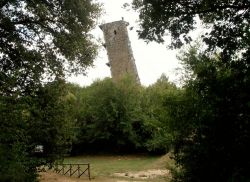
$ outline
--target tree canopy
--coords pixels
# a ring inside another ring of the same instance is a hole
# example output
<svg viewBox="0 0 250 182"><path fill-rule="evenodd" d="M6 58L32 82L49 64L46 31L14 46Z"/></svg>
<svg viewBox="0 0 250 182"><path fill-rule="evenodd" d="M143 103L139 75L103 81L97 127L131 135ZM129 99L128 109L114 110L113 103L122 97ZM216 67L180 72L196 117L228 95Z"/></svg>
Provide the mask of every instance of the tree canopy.
<svg viewBox="0 0 250 182"><path fill-rule="evenodd" d="M100 5L90 0L0 0L0 129L0 171L1 181L36 181L37 167L40 165L52 164L54 160L64 154L70 147L75 135L73 132L74 127L74 123L67 114L70 103L68 103L64 79L66 74L79 73L85 73L86 67L90 66L97 53L97 48L89 32L94 28L96 20L100 13ZM35 150L38 145L43 147L42 156L36 156Z"/></svg>
<svg viewBox="0 0 250 182"><path fill-rule="evenodd" d="M171 117L174 119L172 129L175 134L173 144L176 163L181 167L182 171L180 176L175 176L175 181L248 181L250 177L248 173L249 159L249 152L248 145L250 138L249 122L250 118L249 107L250 100L249 93L250 88L249 76L238 69L230 67L226 67L220 57L216 55L209 57L198 51L197 48L192 48L182 56L182 60L192 72L191 79L185 84L185 92L176 101L171 109Z"/></svg>
<svg viewBox="0 0 250 182"><path fill-rule="evenodd" d="M214 1L204 0L133 0L133 8L139 10L141 30L139 30L140 37L149 41L163 42L165 34L169 33L172 39L171 48L178 48L192 41L189 33L196 28L196 23L199 18L205 29L201 39L206 46L202 49L198 46L192 47L179 57L190 75L184 86L184 92L178 95L172 103L172 107L168 107L172 123L171 126L174 140L173 144L174 148L174 157L179 168L173 176L173 181L184 181L188 182L203 181L249 181L250 177L247 171L249 170L249 151L248 147L250 139L250 106L250 100L249 96L250 90L250 53L250 15L250 2L246 0L216 0Z"/></svg>
<svg viewBox="0 0 250 182"><path fill-rule="evenodd" d="M15 91L24 92L30 92L35 87L40 84L42 80L54 77L61 78L67 73L84 73L86 67L90 65L96 55L96 46L91 39L89 32L95 25L95 20L98 16L100 11L99 5L94 3L90 0L69 0L61 1L53 0L49 1L45 0L2 0L0 3L0 55L1 62L0 67L0 93L10 95Z"/></svg>
<svg viewBox="0 0 250 182"><path fill-rule="evenodd" d="M163 36L169 33L172 38L172 45L175 49L180 47L184 44L193 41L188 33L196 28L196 24L199 17L205 27L210 29L203 36L203 40L208 44L210 49L219 48L224 51L225 56L229 56L234 53L243 49L249 49L249 28L250 21L249 17L250 13L250 2L246 0L216 0L212 1L208 0L134 0L133 5L134 9L138 10L140 14L139 20L141 28L139 32L140 37L149 41L164 42Z"/></svg>
<svg viewBox="0 0 250 182"><path fill-rule="evenodd" d="M72 114L77 126L77 138L74 142L73 147L72 154L81 154L81 152L128 152L142 152L163 153L170 149L170 143L172 139L168 124L170 120L169 114L165 109L166 105L170 107L171 100L167 105L164 99L174 97L179 91L174 84L169 82L166 76L163 75L156 83L146 88L137 84L131 76L127 75L118 82L114 82L110 77L103 80L98 80L89 86L82 88L78 86L68 84L69 89L73 104L69 110L68 115Z"/></svg>

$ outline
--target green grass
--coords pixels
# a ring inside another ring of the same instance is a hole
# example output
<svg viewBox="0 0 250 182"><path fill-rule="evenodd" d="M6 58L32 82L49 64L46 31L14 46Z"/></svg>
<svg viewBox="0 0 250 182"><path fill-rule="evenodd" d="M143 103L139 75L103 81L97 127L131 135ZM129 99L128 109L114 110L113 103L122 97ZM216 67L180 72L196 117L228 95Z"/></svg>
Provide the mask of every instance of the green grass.
<svg viewBox="0 0 250 182"><path fill-rule="evenodd" d="M130 172L143 171L149 169L166 169L166 167L172 166L173 162L167 155L163 156L159 156L139 155L88 155L83 155L85 156L71 157L65 158L64 163L70 163L74 164L79 163L90 163L91 172L91 176L94 178L107 178L111 177L115 173L121 173ZM156 179L153 181L166 181L161 178L162 179Z"/></svg>

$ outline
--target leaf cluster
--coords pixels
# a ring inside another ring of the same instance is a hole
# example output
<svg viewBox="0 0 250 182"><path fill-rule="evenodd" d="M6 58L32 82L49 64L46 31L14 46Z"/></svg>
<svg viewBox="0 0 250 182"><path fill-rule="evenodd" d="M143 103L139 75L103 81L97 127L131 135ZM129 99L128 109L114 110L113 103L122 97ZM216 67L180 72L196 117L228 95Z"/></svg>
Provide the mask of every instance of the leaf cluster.
<svg viewBox="0 0 250 182"><path fill-rule="evenodd" d="M6 181L35 181L37 176L37 167L41 165L52 165L55 160L61 158L71 150L71 145L75 138L74 127L75 127L74 120L68 115L69 111L68 103L65 99L67 96L65 85L63 81L59 82L51 82L38 89L35 96L25 96L17 98L2 96L0 99L0 127L0 150L1 156L0 158L1 168L0 172L1 180ZM36 146L42 146L42 151L36 151Z"/></svg>
<svg viewBox="0 0 250 182"><path fill-rule="evenodd" d="M154 84L146 88L139 85L130 77L126 76L119 82L114 82L108 78L96 81L91 85L84 88L72 89L71 93L75 96L76 100L74 108L76 111L76 120L78 127L78 136L73 149L72 153L79 153L90 150L92 152L98 151L107 152L135 152L142 151L159 152L164 153L170 149L171 134L168 127L168 123L170 119L168 114L165 110L166 105L170 105L170 102L166 103L165 101L167 97L171 98L178 91L174 85L170 83L164 75Z"/></svg>
<svg viewBox="0 0 250 182"><path fill-rule="evenodd" d="M92 64L92 62L96 55L96 46L93 42L89 31L95 26L95 20L98 16L100 11L99 5L89 0L70 0L62 1L54 0L50 1L44 0L3 0L0 4L0 58L1 62L0 67L0 94L10 94L16 91L29 93L37 87L44 78L63 78L65 73L84 73L86 67Z"/></svg>
<svg viewBox="0 0 250 182"><path fill-rule="evenodd" d="M232 0L216 0L214 1L204 0L133 0L133 8L139 11L139 20L141 28L139 31L139 37L151 41L163 42L166 33L170 34L172 41L171 48L179 48L183 45L191 42L193 40L188 33L197 28L196 25L198 18L203 22L204 28L210 28L202 36L204 42L208 45L210 50L221 48L224 56L231 56L245 48L249 49L249 25L250 5L249 1L241 0L236 1Z"/></svg>
<svg viewBox="0 0 250 182"><path fill-rule="evenodd" d="M208 57L203 53L199 53L196 49L192 49L181 58L193 72L193 79L189 80L186 85L184 94L180 98L179 104L174 107L171 115L175 121L172 126L175 134L174 144L174 149L175 159L177 163L181 168L182 174L175 177L175 181L248 181L250 177L248 174L249 158L249 149L247 147L250 135L249 124L249 105L250 101L249 94L249 72L243 72L239 71L239 67L229 67L225 65L221 58L216 55L212 57ZM242 66L242 70L246 69Z"/></svg>

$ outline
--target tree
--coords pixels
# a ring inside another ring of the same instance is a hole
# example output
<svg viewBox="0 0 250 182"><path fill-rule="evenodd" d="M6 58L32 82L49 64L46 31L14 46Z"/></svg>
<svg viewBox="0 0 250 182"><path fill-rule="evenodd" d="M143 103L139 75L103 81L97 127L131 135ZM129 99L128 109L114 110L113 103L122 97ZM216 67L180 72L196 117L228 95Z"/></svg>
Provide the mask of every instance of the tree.
<svg viewBox="0 0 250 182"><path fill-rule="evenodd" d="M0 173L2 181L34 181L37 176L37 167L41 165L52 165L54 161L61 158L66 154L70 152L72 144L76 137L75 130L75 121L71 114L71 102L66 89L64 81L55 81L50 83L49 83L35 91L35 96L23 96L17 99L12 97L0 97L0 110L1 114L0 119L1 123L0 136L0 151L1 155L0 160L0 164L1 168ZM35 151L38 146L42 147L42 151Z"/></svg>
<svg viewBox="0 0 250 182"><path fill-rule="evenodd" d="M23 0L3 0L0 4L0 32L1 36L0 41L0 57L1 61L0 68L0 93L3 95L11 95L18 91L20 94L31 93L40 84L44 77L49 78L55 77L62 78L66 72L84 73L86 67L90 65L96 55L96 46L91 39L89 32L95 24L95 20L99 13L99 6L89 0L72 0L60 1L54 0L50 1L44 0L33 1Z"/></svg>
<svg viewBox="0 0 250 182"><path fill-rule="evenodd" d="M30 100L28 109L25 111L27 120L27 126L28 136L33 136L29 141L30 145L33 144L33 149L36 146L43 145L43 152L40 156L43 160L43 164L50 164L57 159L70 152L72 144L76 137L75 128L76 124L74 118L71 114L72 106L71 107L72 101L67 90L67 85L62 81L55 81L46 84L45 86L37 91L37 97L32 98L28 100ZM36 129L39 128L39 131Z"/></svg>
<svg viewBox="0 0 250 182"><path fill-rule="evenodd" d="M73 146L72 154L88 151L100 151L101 148L102 151L131 152L137 152L139 151L155 153L165 153L170 147L170 141L172 141L172 136L169 130L170 116L166 107L171 107L171 103L173 99L179 92L175 85L169 82L167 77L163 75L158 79L156 83L146 88L142 87L135 82L133 78L127 75L118 82L114 82L109 78L95 81L92 85L83 88L71 87L71 92L76 98L76 104L71 110L71 113L73 109L75 113L75 119L78 126L78 136Z"/></svg>
<svg viewBox="0 0 250 182"><path fill-rule="evenodd" d="M249 94L249 76L241 72L237 72L233 69L225 66L218 55L210 57L202 53L198 53L197 48L193 48L182 56L182 60L193 73L192 78L186 84L184 94L181 95L171 109L171 114L174 120L172 124L172 129L174 133L174 149L175 159L177 163L181 168L182 174L175 177L176 181L248 181L250 177L248 173L249 159L249 150L246 146L248 145L250 137L249 122L250 117L249 108L250 99Z"/></svg>
<svg viewBox="0 0 250 182"><path fill-rule="evenodd" d="M250 90L249 86L250 82L250 49L249 45L250 34L249 23L250 5L249 1L241 0L237 1L229 0L212 1L204 0L199 1L191 0L154 1L150 0L146 1L134 0L133 4L135 9L139 10L140 14L140 21L142 30L139 31L140 37L149 41L153 41L163 42L163 37L168 31L172 38L172 48L179 48L185 43L189 43L192 41L188 33L195 28L195 24L198 18L209 28L202 38L203 42L207 45L207 49L203 51L196 48L192 48L181 56L183 63L192 75L185 85L185 93L176 98L176 104L173 104L172 116L175 120L172 125L175 136L174 145L175 160L182 170L182 174L174 179L177 181L249 181L250 177L247 171L250 165L248 153L250 152L247 147L250 136L249 123L249 105L250 101L249 94Z"/></svg>
<svg viewBox="0 0 250 182"><path fill-rule="evenodd" d="M90 150L96 147L100 148L104 151L121 151L128 150L132 151L143 146L142 140L144 139L140 134L143 124L141 106L141 88L130 76L122 78L119 83L112 82L112 79L107 78L103 80L98 80L88 87L82 89L79 100L80 105L79 109L80 111L77 118L77 121L80 131L78 138L77 149L89 150L83 146L89 146Z"/></svg>
<svg viewBox="0 0 250 182"><path fill-rule="evenodd" d="M49 1L45 0L1 0L0 5L0 126L1 130L0 137L0 151L1 155L0 160L1 167L0 174L2 181L34 181L36 177L36 167L42 164L51 164L58 155L64 153L64 147L69 146L72 140L71 125L70 119L65 115L67 110L64 106L66 96L64 92L63 80L65 75L70 73L84 73L86 67L91 65L96 53L97 46L93 43L92 38L89 32L95 25L95 20L98 16L100 11L100 6L90 0L69 0L61 1L53 0ZM43 158L37 157L33 154L37 145L44 145L44 153ZM45 84L50 81L53 83Z"/></svg>
<svg viewBox="0 0 250 182"><path fill-rule="evenodd" d="M171 143L173 139L172 133L170 130L171 116L168 107L172 106L173 97L180 92L173 83L169 82L168 78L163 74L155 83L147 87L144 93L143 100L143 104L142 106L144 118L144 128L147 128L150 132L150 134L145 142L147 150L154 152L158 152L164 153L168 152L171 148Z"/></svg>
<svg viewBox="0 0 250 182"><path fill-rule="evenodd" d="M27 130L27 125L26 121L27 121L26 113L24 112L27 108L27 103L24 102L24 100L16 100L12 98L8 97L4 97L0 96L0 120L1 124L0 131L0 171L1 181L33 181L36 177L36 168L38 161L32 161L32 159L27 152L32 149L29 142L30 137L28 137Z"/></svg>
<svg viewBox="0 0 250 182"><path fill-rule="evenodd" d="M234 51L229 53L233 53L238 50L241 50L243 46L249 46L247 42L249 39L249 13L250 5L249 1L241 0L237 1L231 0L218 0L214 1L204 0L199 1L193 0L171 0L169 1L165 0L159 1L149 0L145 1L139 0L133 0L133 8L139 10L140 16L140 23L142 30L139 31L140 37L150 41L164 42L163 37L166 32L170 33L172 40L172 45L175 47L179 47L183 45L183 43L187 43L191 41L191 37L187 35L188 33L196 28L197 15L211 30L210 33L205 33L204 38L205 42L209 44L213 48L217 47L230 51L228 50Z"/></svg>

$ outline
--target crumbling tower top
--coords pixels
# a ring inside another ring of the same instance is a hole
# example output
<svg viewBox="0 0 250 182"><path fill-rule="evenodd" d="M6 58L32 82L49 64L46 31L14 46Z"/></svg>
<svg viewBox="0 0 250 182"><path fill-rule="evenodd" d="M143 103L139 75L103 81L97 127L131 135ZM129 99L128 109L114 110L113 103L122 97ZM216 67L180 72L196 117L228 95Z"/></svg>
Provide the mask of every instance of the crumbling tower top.
<svg viewBox="0 0 250 182"><path fill-rule="evenodd" d="M117 81L125 75L129 75L133 76L138 83L140 83L139 77L138 75L134 57L133 58L133 54L130 41L128 35L127 26L129 25L128 22L121 20L122 21L117 21L101 25L100 26L100 27L104 34L105 43L104 46L107 50L109 61L108 65L110 65L112 78L116 81Z"/></svg>

